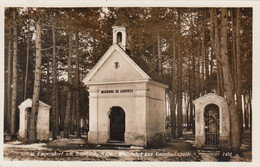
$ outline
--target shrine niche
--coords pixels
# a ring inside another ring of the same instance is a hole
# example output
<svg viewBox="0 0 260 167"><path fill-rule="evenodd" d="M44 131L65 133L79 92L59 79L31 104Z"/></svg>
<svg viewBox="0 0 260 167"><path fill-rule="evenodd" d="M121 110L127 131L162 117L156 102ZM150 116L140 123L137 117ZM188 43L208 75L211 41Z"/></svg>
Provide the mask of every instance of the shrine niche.
<svg viewBox="0 0 260 167"><path fill-rule="evenodd" d="M48 105L41 101L39 101L39 106L37 116L37 127L36 131L37 135L37 140L40 141L46 141L49 139L50 127L50 110L51 106ZM30 124L30 120L32 105L32 99L29 99L29 98L24 101L18 106L20 113L19 135L19 139L29 138L28 137L29 128Z"/></svg>
<svg viewBox="0 0 260 167"><path fill-rule="evenodd" d="M193 101L195 105L195 146L199 148L199 147L208 146L215 147L228 148L229 147L230 137L230 127L229 112L227 103L225 98L220 96L218 96L212 93L209 93Z"/></svg>
<svg viewBox="0 0 260 167"><path fill-rule="evenodd" d="M166 116L165 89L168 87L158 75L159 74L153 72L149 66L138 56L129 56L126 51L127 47L126 42L126 29L122 26L113 26L113 44L89 73L83 81L88 86L89 96L89 122L88 143L100 144L113 143L119 142L131 145L140 146L148 146L157 143L163 144L165 141L165 122Z"/></svg>

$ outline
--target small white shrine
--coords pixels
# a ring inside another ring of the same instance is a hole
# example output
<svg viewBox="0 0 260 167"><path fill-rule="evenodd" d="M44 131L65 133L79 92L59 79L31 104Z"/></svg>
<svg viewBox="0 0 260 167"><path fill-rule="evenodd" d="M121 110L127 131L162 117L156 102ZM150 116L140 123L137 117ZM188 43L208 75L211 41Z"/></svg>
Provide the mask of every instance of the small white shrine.
<svg viewBox="0 0 260 167"><path fill-rule="evenodd" d="M37 135L37 140L42 141L46 141L49 139L50 127L50 110L51 106L48 105L41 101L39 101L39 105L37 117L37 131L36 129ZM32 106L32 99L30 99L28 98L19 105L18 107L20 111L20 115L19 132L19 139L27 138L28 136L28 131L30 124L30 118Z"/></svg>
<svg viewBox="0 0 260 167"><path fill-rule="evenodd" d="M226 148L229 146L230 138L230 122L228 106L225 98L214 94L213 93L209 93L193 101L195 105L195 145L196 147L211 146L217 147Z"/></svg>
<svg viewBox="0 0 260 167"><path fill-rule="evenodd" d="M126 28L122 26L113 26L113 44L84 79L83 82L88 86L89 96L89 123L88 142L95 144L105 144L111 142L122 142L126 144L146 147L147 146L155 144L161 144L165 142L165 123L166 115L165 90L168 86L164 84L157 78L158 74L154 75L148 68L141 68L141 66L148 66L137 60L139 58L129 57L126 52Z"/></svg>

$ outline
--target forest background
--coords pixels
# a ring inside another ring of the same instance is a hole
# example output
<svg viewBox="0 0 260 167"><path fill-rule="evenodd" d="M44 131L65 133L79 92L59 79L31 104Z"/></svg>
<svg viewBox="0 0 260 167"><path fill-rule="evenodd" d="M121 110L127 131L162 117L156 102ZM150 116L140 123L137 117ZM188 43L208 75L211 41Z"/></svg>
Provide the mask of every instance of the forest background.
<svg viewBox="0 0 260 167"><path fill-rule="evenodd" d="M51 128L54 140L62 131L65 138L71 134L84 135L88 122L88 93L85 86L80 82L112 44L112 25L124 25L127 29L127 51L129 55L139 57L149 65L152 71L162 77L169 86L167 94L170 110L168 119L172 126L172 138L181 137L184 124L188 130L194 131L194 107L191 101L210 92L226 97L228 103L231 120L232 147L234 152L239 152L240 135L243 131L252 127L252 8L159 8L143 7L141 8L5 8L5 15L5 82L4 129L5 133L16 135L18 128L18 105L27 98L33 98L32 115L29 142L35 142L35 124L39 98L46 103L52 105Z"/></svg>

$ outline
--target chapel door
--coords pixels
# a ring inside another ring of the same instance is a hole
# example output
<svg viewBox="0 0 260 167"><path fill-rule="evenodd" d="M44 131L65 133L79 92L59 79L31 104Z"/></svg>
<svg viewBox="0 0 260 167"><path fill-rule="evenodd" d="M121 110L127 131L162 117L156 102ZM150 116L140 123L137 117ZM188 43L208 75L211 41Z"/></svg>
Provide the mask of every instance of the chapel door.
<svg viewBox="0 0 260 167"><path fill-rule="evenodd" d="M219 108L218 106L214 104L209 104L211 105L206 106L204 115L205 125L205 144L207 145L211 145L215 146L219 144Z"/></svg>
<svg viewBox="0 0 260 167"><path fill-rule="evenodd" d="M124 141L125 125L125 114L124 110L120 107L112 107L112 109L110 115L110 140L123 141Z"/></svg>

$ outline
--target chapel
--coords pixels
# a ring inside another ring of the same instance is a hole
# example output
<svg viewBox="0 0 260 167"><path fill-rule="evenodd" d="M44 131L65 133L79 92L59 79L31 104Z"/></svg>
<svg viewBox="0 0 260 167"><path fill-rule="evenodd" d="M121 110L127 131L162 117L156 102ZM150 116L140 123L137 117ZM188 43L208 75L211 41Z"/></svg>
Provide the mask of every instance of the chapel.
<svg viewBox="0 0 260 167"><path fill-rule="evenodd" d="M50 128L50 110L51 106L39 100L39 106L37 116L37 130L36 128L37 134L37 140L40 141L45 141L49 140ZM24 101L18 106L20 112L19 115L19 139L23 139L28 138L29 129L30 125L30 121L32 106L32 99L29 98Z"/></svg>
<svg viewBox="0 0 260 167"><path fill-rule="evenodd" d="M213 93L209 93L205 95L193 101L193 102L195 106L195 145L197 148L206 147L215 147L220 148L223 150L228 149L230 142L230 120L228 106L225 98L217 95Z"/></svg>
<svg viewBox="0 0 260 167"><path fill-rule="evenodd" d="M165 143L166 98L165 90L169 87L162 80L142 58L137 55L127 55L127 38L126 27L117 25L112 27L113 35L113 42L111 46L101 58L98 62L83 80L84 84L87 85L89 93L89 123L88 142L93 144L124 143L130 145L146 147Z"/></svg>

